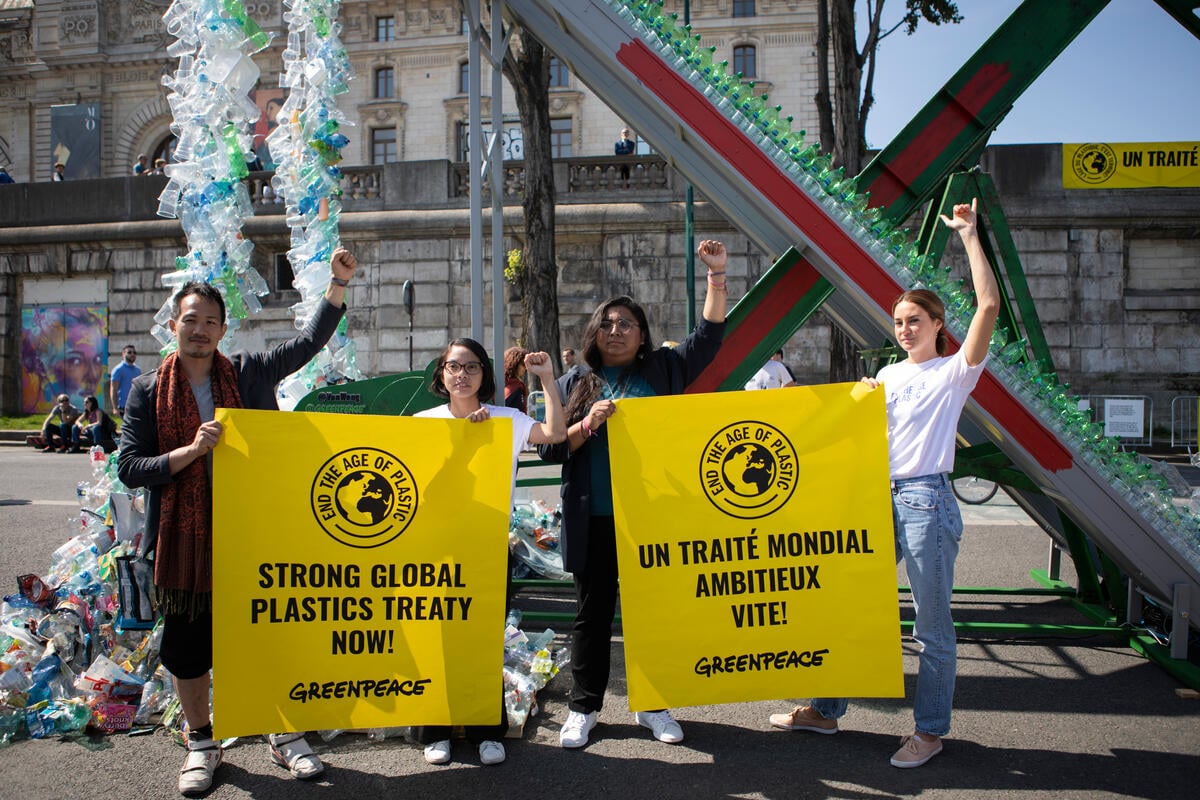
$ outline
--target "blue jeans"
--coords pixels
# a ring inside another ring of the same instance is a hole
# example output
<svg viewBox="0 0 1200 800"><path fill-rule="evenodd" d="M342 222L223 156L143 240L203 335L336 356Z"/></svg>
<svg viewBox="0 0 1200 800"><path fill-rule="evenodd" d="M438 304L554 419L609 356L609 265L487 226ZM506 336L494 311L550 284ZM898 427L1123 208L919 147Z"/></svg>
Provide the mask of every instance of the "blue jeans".
<svg viewBox="0 0 1200 800"><path fill-rule="evenodd" d="M904 558L911 588L915 612L914 637L921 647L913 712L916 731L941 737L949 733L956 672L956 638L951 612L951 598L955 565L963 530L961 515L945 473L893 481L892 494L897 563ZM813 698L812 707L826 718L837 719L845 714L849 702L841 698Z"/></svg>

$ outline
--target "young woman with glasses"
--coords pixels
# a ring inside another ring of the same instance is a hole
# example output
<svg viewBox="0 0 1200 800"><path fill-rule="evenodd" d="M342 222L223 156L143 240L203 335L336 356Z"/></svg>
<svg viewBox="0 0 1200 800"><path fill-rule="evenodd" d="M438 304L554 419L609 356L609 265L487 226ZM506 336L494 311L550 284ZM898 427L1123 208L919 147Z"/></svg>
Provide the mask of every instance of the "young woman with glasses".
<svg viewBox="0 0 1200 800"><path fill-rule="evenodd" d="M430 391L448 400L446 404L416 413L416 417L455 419L483 422L493 417L509 417L513 427L510 491L514 488L520 453L532 445L560 443L566 438L562 404L554 379L554 369L550 356L544 352L527 353L524 357L524 367L541 380L546 396L546 422L538 422L520 410L491 404L496 392L495 373L487 353L481 344L470 338L458 338L451 341L438 359L430 384ZM495 726L465 726L467 739L478 747L481 763L491 765L503 762L506 756L502 740L509 729L502 696L500 722ZM450 738L451 728L447 726L427 726L416 729L416 738L425 745L424 756L429 764L447 764L451 759Z"/></svg>
<svg viewBox="0 0 1200 800"><path fill-rule="evenodd" d="M609 679L612 626L617 598L618 576L606 420L617 411L616 401L623 398L680 394L714 359L722 342L726 310L725 246L707 239L698 245L698 256L708 268L707 289L702 316L695 330L679 346L654 349L649 323L641 306L627 296L613 298L597 307L583 333L582 362L558 381L561 395L567 398L567 442L538 448L543 460L562 464L562 549L565 569L574 575L578 604L571 645L573 684L569 699L569 714L560 731L560 745L567 748L583 748L597 720ZM650 729L657 740L668 743L682 742L683 732L667 710L636 713L637 723Z"/></svg>

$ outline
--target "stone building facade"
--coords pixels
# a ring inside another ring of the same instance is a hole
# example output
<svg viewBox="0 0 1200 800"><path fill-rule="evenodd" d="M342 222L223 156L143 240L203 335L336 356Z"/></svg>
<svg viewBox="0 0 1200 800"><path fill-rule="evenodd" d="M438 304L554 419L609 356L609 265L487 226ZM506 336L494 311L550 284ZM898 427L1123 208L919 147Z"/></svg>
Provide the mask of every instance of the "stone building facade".
<svg viewBox="0 0 1200 800"><path fill-rule="evenodd" d="M68 173L107 178L128 175L139 154L169 156L171 116L161 79L177 67L165 50L174 41L161 20L170 0L0 0L0 163L20 182L49 181L56 160L66 160ZM356 125L344 154L346 165L379 165L395 161L462 160L469 109L466 82L469 41L458 0L346 1L341 4L342 38L356 76L338 106ZM717 59L733 63L797 120L795 126L815 130L815 0L769 0L732 4L726 0L695 0L690 4L693 27L717 53ZM556 154L562 157L611 155L624 122L562 65L552 64L551 113ZM283 0L245 0L246 12L265 30L275 35L271 45L253 58L262 71L255 97L263 109L285 91L278 86L286 37ZM71 106L92 111L100 145L94 163L72 164L68 154L51 146L52 110ZM512 91L505 91L502 122L511 157L520 158L520 129ZM669 0L666 7L682 13L682 0ZM483 94L491 90L485 75Z"/></svg>
<svg viewBox="0 0 1200 800"><path fill-rule="evenodd" d="M1059 375L1079 394L1151 396L1159 440L1169 422L1171 400L1200 393L1200 189L1067 191L1061 187L1061 146L993 146L981 165L995 180ZM167 294L160 281L184 246L177 221L154 217L155 198L164 178L129 178L0 187L0 410L10 411L19 403L21 310L48 299L106 306L111 368L125 343L137 345L143 366L154 365L157 345L148 332ZM348 194L340 231L365 268L349 293L349 330L358 345L361 366L370 376L422 368L450 338L470 332L469 219L461 164L425 160L349 170L347 180L379 187L371 196ZM648 306L655 340L680 339L686 332L684 186L660 160L652 156L638 160L641 188L629 192L615 185L612 157L562 159L556 164L560 318L564 346L577 344L588 314L599 299L628 292ZM248 346L266 345L293 335L289 306L298 296L280 288L279 260L288 247L288 231L277 206L261 195L261 176L255 195L260 212L244 229L255 244L254 262L273 289L262 312L243 326ZM702 200L697 205L695 238L721 238L730 247L729 296L735 302L768 270L775 254L764 254ZM786 360L802 384L828 380L828 324L819 315L788 342ZM523 231L518 197L505 200L505 249L520 248ZM507 339L519 330L520 297L507 285ZM405 280L414 281L416 301L411 333L401 294ZM485 286L485 341L491 341L490 283ZM950 250L956 271L966 273L961 250ZM506 185L515 186L520 165L509 164Z"/></svg>

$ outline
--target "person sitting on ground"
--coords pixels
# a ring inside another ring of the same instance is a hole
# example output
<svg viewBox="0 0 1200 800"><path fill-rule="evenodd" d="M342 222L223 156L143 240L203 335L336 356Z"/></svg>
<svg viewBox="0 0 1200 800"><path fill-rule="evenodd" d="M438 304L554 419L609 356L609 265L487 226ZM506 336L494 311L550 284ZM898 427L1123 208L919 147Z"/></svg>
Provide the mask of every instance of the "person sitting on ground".
<svg viewBox="0 0 1200 800"><path fill-rule="evenodd" d="M526 409L527 390L523 379L526 371L525 358L528 354L528 350L513 346L504 351L505 387L504 385L505 406L525 413Z"/></svg>
<svg viewBox="0 0 1200 800"><path fill-rule="evenodd" d="M110 416L104 410L100 408L96 396L89 395L84 398L84 409L71 428L71 445L70 452L75 453L82 452L81 444L90 447L96 444L104 447L107 452L115 434L115 424Z"/></svg>
<svg viewBox="0 0 1200 800"><path fill-rule="evenodd" d="M66 452L72 439L71 433L72 427L80 414L79 409L73 406L68 395L62 393L56 397L56 404L44 421L42 426L43 452L51 452L57 448L62 452ZM59 444L55 444L56 436L59 440Z"/></svg>

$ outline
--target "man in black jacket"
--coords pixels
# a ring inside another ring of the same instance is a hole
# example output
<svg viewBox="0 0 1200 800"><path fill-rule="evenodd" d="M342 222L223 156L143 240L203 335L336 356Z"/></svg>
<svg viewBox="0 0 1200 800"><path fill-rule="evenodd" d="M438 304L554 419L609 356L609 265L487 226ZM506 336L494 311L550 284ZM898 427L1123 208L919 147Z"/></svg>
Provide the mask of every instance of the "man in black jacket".
<svg viewBox="0 0 1200 800"><path fill-rule="evenodd" d="M185 795L201 794L211 788L213 773L222 760L220 744L213 740L209 711L210 672L212 664L212 563L211 452L221 438L222 424L214 420L216 407L276 410L275 385L312 359L331 337L345 311L344 292L357 267L354 256L340 247L331 258L332 278L323 300L301 334L265 353L238 352L227 358L216 349L226 330L225 304L218 290L208 283L188 282L172 299L172 317L168 324L179 345L155 370L135 378L127 399L118 465L119 479L129 487L147 487L146 524L141 551L155 550L155 586L159 612L164 619L161 660L172 674L188 726L188 754L179 776L179 791ZM301 734L270 735L272 759L302 780L317 777L325 768Z"/></svg>

